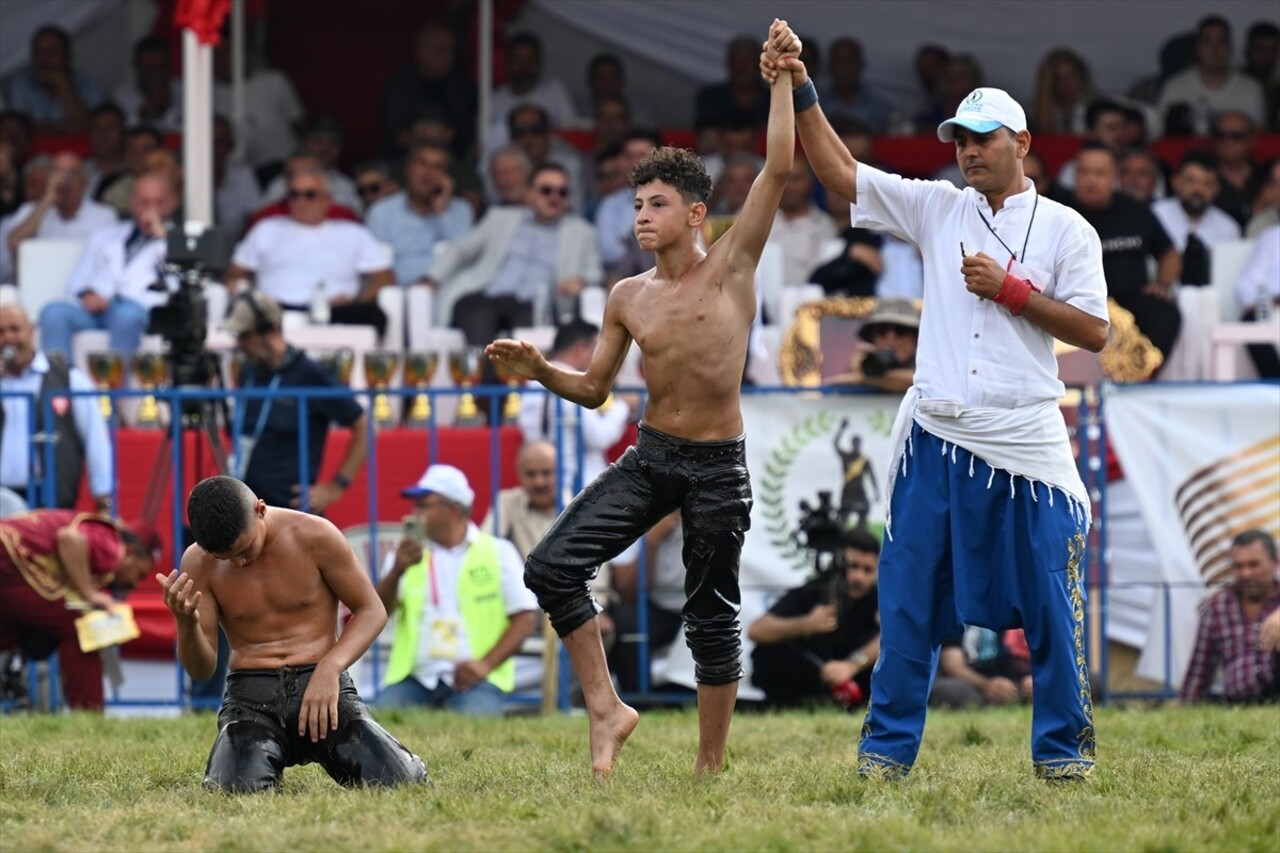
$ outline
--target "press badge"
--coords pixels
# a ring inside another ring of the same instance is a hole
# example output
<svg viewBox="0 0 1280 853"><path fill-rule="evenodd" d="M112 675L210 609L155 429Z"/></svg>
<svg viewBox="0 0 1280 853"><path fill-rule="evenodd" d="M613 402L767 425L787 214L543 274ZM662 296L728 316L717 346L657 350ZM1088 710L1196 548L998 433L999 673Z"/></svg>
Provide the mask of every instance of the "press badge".
<svg viewBox="0 0 1280 853"><path fill-rule="evenodd" d="M438 617L431 621L430 636L430 648L429 655L434 658L449 660L456 660L458 656L459 634L459 624L457 619Z"/></svg>

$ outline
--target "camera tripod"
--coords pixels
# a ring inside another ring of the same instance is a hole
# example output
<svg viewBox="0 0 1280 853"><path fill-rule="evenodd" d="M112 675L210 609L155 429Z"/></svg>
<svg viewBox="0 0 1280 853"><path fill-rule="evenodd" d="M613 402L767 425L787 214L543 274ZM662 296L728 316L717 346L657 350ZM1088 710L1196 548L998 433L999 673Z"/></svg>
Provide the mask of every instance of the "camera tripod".
<svg viewBox="0 0 1280 853"><path fill-rule="evenodd" d="M208 442L214 466L218 474L230 474L229 455L219 427L219 409L223 428L228 425L225 400L201 400L171 403L171 417L181 419L179 434L198 430ZM173 463L173 429L166 429L151 470L143 502L141 514L142 522L152 526L158 516ZM207 349L196 354L198 361L177 365L178 358L170 354L171 368L170 375L196 380L175 386L175 390L189 389L204 390L225 388L216 355ZM201 459L203 444L197 435L195 464L197 472L203 468Z"/></svg>

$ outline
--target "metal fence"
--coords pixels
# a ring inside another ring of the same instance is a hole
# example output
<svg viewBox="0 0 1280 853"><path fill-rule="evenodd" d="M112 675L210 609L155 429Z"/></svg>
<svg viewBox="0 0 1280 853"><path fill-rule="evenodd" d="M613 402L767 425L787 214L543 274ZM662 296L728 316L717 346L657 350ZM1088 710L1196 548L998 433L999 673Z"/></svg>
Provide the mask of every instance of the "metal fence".
<svg viewBox="0 0 1280 853"><path fill-rule="evenodd" d="M189 412L205 404L239 403L251 399L296 398L299 429L298 456L302 510L309 508L309 435L305 428L312 400L352 396L363 400L366 416L373 412L376 395L384 394L404 399L426 392L432 405L431 418L422 429L429 461L442 461L438 446L439 427L449 426L436 421L439 400L469 393L486 399L490 424L502 423L502 399L514 390L506 386L486 386L467 389L395 389L291 388L230 390L175 389L62 392L65 396L108 396L116 412L122 400L152 396L172 413ZM1087 579L1090 605L1086 613L1086 636L1091 670L1107 685L1110 667L1107 637L1109 577L1107 526L1107 437L1103 403L1093 388L1071 389L1078 398L1076 424L1072 429L1079 446L1078 465L1094 506L1094 524L1090 533ZM169 469L166 499L171 507L171 527L167 532L176 560L183 540L185 459L183 433L194 427L182 417L168 417L165 450ZM639 693L626 696L631 700L654 702L691 701L691 690L656 691L650 677L651 650L648 643L646 561L642 552L638 567L637 600L641 656ZM567 466L582 476L584 447L581 424L572 425L571 405L553 396L550 403L556 406L554 441L558 451L558 482L563 483ZM375 584L379 573L378 530L388 524L379 519L377 431L371 426L367 433L365 470L368 478L366 517L370 532L366 559ZM0 398L26 397L32 460L40 459L39 471L52 472L55 467L56 437L38 431L33 394L2 392ZM495 512L504 477L500 467L500 430L489 427L474 427L488 432L488 484ZM53 476L32 477L25 494L32 507L54 504ZM796 395L831 394L835 388L745 387L743 394ZM183 706L192 705L180 664L176 664L176 694L169 700L146 700L143 704ZM570 706L571 673L562 649L556 703L561 709ZM378 685L386 654L380 640L367 657L373 669L373 684ZM1108 698L1172 695L1173 673L1166 673L1165 685L1155 693L1112 693ZM563 453L566 443L566 429L577 429L576 458L570 467ZM118 423L114 419L108 424L113 452L117 446ZM513 702L537 702L541 696L527 693L513 696ZM52 423L53 400L45 402L44 422ZM119 509L117 470L112 504ZM237 426L239 415L233 415L221 428ZM108 704L130 704L116 693ZM644 389L618 389L642 395ZM232 445L229 457L236 460L236 447ZM839 394L848 395L851 389L839 388Z"/></svg>

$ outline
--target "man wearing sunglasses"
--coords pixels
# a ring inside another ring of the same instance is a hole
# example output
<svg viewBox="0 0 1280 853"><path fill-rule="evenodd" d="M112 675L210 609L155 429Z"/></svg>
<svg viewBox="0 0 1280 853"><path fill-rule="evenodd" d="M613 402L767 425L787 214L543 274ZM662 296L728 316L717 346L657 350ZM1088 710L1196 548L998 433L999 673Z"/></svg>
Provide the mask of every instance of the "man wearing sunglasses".
<svg viewBox="0 0 1280 853"><path fill-rule="evenodd" d="M445 245L432 265L428 281L438 287L438 317L452 317L451 325L463 331L470 345L483 345L494 339L500 331L521 327L554 323L562 316L574 317L579 293L586 287L599 286L603 275L592 228L584 219L568 211L569 178L562 168L550 163L535 168L523 207L493 207L473 230Z"/></svg>
<svg viewBox="0 0 1280 853"><path fill-rule="evenodd" d="M225 280L233 291L248 282L278 301L285 310L308 311L319 291L329 301L331 322L339 324L374 325L380 337L385 333L386 317L376 302L377 291L395 280L384 248L364 224L326 218L331 200L324 171L299 169L290 177L286 200L289 215L266 218L254 225L235 250Z"/></svg>

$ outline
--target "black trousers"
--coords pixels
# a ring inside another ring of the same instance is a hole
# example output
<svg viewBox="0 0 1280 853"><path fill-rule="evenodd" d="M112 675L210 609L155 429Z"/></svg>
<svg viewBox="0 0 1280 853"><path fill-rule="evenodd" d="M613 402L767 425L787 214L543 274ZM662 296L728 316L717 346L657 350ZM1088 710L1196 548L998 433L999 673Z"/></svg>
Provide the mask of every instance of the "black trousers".
<svg viewBox="0 0 1280 853"><path fill-rule="evenodd" d="M493 341L500 332L509 332L514 328L531 326L533 321L533 304L510 296L488 296L480 292L461 297L454 305L451 323L453 327L463 331L467 344L473 346L484 346Z"/></svg>
<svg viewBox="0 0 1280 853"><path fill-rule="evenodd" d="M235 793L250 793L278 788L286 767L318 762L335 781L345 786L393 786L426 781L426 765L371 718L348 673L341 674L339 682L339 728L315 743L297 733L303 695L315 667L311 665L270 670L243 670L230 673L218 722L220 731L211 750L203 784L209 788Z"/></svg>
<svg viewBox="0 0 1280 853"><path fill-rule="evenodd" d="M526 559L525 582L548 615L559 636L565 636L596 616L588 586L603 562L612 559L669 513L680 508L683 526L686 604L682 611L688 644L695 662L695 675L699 684L729 684L742 677L738 571L744 532L750 527L751 485L745 462L745 439L701 443L672 437L641 424L637 444L580 493L553 524Z"/></svg>

